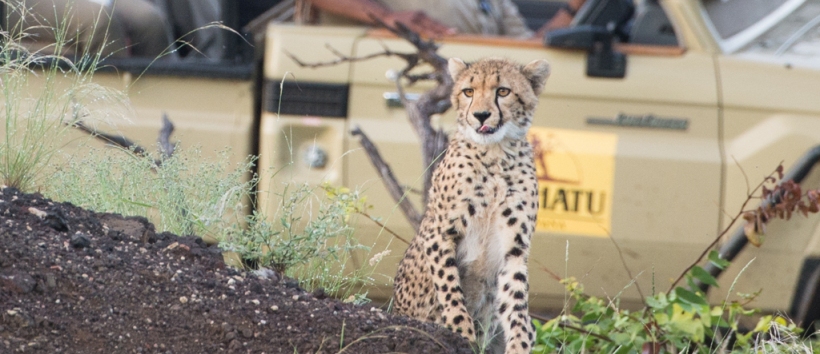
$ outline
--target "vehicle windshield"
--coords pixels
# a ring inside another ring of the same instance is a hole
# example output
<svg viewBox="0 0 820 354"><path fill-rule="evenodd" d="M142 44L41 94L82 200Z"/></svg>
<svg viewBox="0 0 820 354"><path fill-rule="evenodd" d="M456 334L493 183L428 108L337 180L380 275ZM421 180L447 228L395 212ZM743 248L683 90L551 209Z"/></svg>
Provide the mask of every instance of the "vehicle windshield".
<svg viewBox="0 0 820 354"><path fill-rule="evenodd" d="M765 33L782 22L785 18L794 13L804 4L807 0L701 0L705 15L716 39L724 52L734 52L748 45Z"/></svg>

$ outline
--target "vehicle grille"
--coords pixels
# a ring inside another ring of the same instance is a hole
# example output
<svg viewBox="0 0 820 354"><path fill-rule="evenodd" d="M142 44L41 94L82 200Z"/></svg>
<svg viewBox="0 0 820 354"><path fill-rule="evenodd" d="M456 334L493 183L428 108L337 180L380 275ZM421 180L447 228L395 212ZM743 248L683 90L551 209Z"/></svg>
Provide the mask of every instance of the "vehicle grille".
<svg viewBox="0 0 820 354"><path fill-rule="evenodd" d="M346 117L349 91L349 86L345 84L312 83L304 82L286 82L280 85L280 81L267 81L265 86L264 111L286 115L304 115L330 117Z"/></svg>

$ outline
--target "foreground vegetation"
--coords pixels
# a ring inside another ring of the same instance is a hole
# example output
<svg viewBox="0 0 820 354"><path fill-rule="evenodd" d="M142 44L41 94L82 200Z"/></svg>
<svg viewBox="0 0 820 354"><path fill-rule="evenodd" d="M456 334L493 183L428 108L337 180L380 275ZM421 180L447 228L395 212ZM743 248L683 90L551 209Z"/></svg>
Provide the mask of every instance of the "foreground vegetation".
<svg viewBox="0 0 820 354"><path fill-rule="evenodd" d="M748 194L746 201L727 227L666 291L654 293L644 297L644 308L634 311L622 308L618 299L603 299L585 294L583 285L574 278L558 279L566 288L568 301L562 314L543 323L536 321L537 341L533 353L739 353L811 353L820 352L812 342L801 338L802 329L783 315L761 315L757 309L747 307L758 294L739 294L737 299L726 298L720 305L711 306L701 284L717 287L719 282L700 264L707 262L720 269L728 267L730 262L721 258L718 252L712 249L739 220L746 220L745 235L755 246L759 246L766 223L776 218L788 220L794 214L800 213L804 216L820 211L820 190L804 191L792 181L783 181L783 169L781 165ZM749 201L758 200L779 200L750 210L745 209ZM752 328L744 328L741 324L757 321ZM734 282L728 293L734 292ZM639 286L633 282L627 286Z"/></svg>

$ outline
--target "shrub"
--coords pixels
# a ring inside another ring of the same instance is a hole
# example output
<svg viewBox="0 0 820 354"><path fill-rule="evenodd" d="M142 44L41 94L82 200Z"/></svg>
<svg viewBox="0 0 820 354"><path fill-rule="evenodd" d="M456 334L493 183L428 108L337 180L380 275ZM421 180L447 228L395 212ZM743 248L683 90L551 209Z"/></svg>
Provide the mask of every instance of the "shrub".
<svg viewBox="0 0 820 354"><path fill-rule="evenodd" d="M351 269L351 258L354 252L367 253L372 249L358 242L354 235L351 220L355 215L355 211L364 208L365 200L357 192L325 185L320 188L312 187L308 184L296 185L287 184L277 196L280 201L277 209L266 213L255 211L247 217L247 227L236 227L229 230L222 236L220 246L227 250L235 251L258 267L269 267L300 280L303 287L310 289L322 288L329 293L345 298L362 286L372 283L371 275L374 264L362 264Z"/></svg>

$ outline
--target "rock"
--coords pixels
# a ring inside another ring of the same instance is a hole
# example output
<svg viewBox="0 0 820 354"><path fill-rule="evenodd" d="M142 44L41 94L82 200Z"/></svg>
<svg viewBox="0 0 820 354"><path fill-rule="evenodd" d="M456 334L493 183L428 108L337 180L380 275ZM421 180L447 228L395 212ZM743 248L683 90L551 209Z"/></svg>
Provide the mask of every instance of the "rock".
<svg viewBox="0 0 820 354"><path fill-rule="evenodd" d="M68 223L65 217L60 210L54 212L50 212L45 216L44 221L46 225L58 232L65 232L69 231Z"/></svg>
<svg viewBox="0 0 820 354"><path fill-rule="evenodd" d="M29 275L25 273L21 272L16 272L11 274L5 275L0 275L0 287L8 290L12 292L25 294L31 292L36 285L36 281Z"/></svg>
<svg viewBox="0 0 820 354"><path fill-rule="evenodd" d="M142 217L131 217L123 218L117 215L111 214L103 214L100 218L100 222L107 226L112 237L122 237L124 235L129 238L144 243L153 243L157 241L157 236L154 230L154 226L148 222L148 220ZM122 235L112 236L120 233Z"/></svg>
<svg viewBox="0 0 820 354"><path fill-rule="evenodd" d="M327 294L326 294L324 289L322 288L317 288L312 292L312 296L317 299L320 300L327 298Z"/></svg>
<svg viewBox="0 0 820 354"><path fill-rule="evenodd" d="M56 278L54 274L52 273L46 273L45 275L46 281L45 285L46 283L47 288L51 289L56 287Z"/></svg>
<svg viewBox="0 0 820 354"><path fill-rule="evenodd" d="M266 268L260 268L251 272L259 278L265 280L269 280L273 282L277 282L279 281L279 277L278 273L270 269Z"/></svg>
<svg viewBox="0 0 820 354"><path fill-rule="evenodd" d="M72 236L70 240L70 244L73 248L77 248L80 249L89 247L91 244L91 242L88 236L78 232Z"/></svg>
<svg viewBox="0 0 820 354"><path fill-rule="evenodd" d="M299 285L298 281L291 279L290 279L285 282L285 286L288 288L297 289L297 290L301 290L301 288L299 286Z"/></svg>

